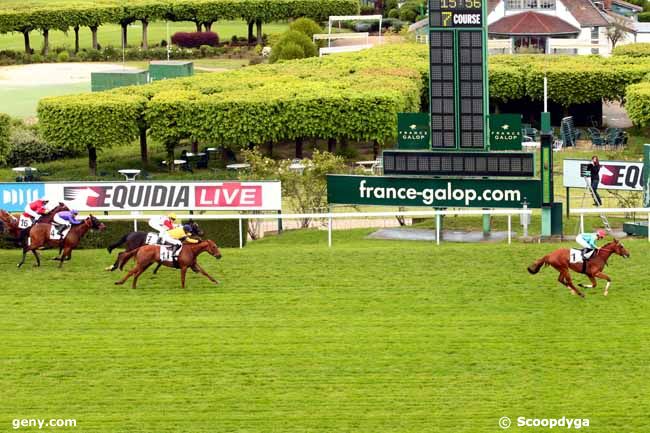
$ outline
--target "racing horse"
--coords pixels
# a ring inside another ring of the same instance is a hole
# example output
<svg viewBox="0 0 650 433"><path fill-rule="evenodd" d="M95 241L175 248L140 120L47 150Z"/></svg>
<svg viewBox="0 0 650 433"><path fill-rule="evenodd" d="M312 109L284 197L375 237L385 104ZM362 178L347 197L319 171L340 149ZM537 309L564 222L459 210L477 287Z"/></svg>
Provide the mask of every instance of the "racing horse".
<svg viewBox="0 0 650 433"><path fill-rule="evenodd" d="M537 274L543 266L551 266L557 270L560 274L558 280L562 284L571 290L571 292L584 298L584 294L573 284L569 270L585 275L591 280L591 285L578 284L584 288L594 288L598 285L596 279L605 279L607 282L603 295L607 297L611 282L611 278L602 272L612 254L616 254L624 258L630 258L630 253L625 248L622 243L615 239L596 251L583 267L583 263L570 263L570 250L565 248L559 249L543 257L536 261L528 267L529 274Z"/></svg>
<svg viewBox="0 0 650 433"><path fill-rule="evenodd" d="M12 241L18 246L25 247L29 233L34 224L47 224L51 223L54 216L59 212L69 210L65 204L59 203L57 206L43 215L32 225L26 228L20 228L20 219L3 210L0 210L0 222L5 229L1 231L10 235Z"/></svg>
<svg viewBox="0 0 650 433"><path fill-rule="evenodd" d="M8 235L15 243L19 239L21 231L19 227L19 220L11 214L4 210L0 210L0 232Z"/></svg>
<svg viewBox="0 0 650 433"><path fill-rule="evenodd" d="M106 268L107 271L114 271L119 267L120 260L124 253L129 252L147 244L148 232L139 231L135 232L131 232L125 235L117 241L107 247L109 254L115 249L125 244L125 251L118 254L114 264ZM201 237L205 234L203 232L199 227L197 223L190 219L186 225L189 226L189 232L192 236ZM157 272L161 265L159 264L155 269L154 274Z"/></svg>
<svg viewBox="0 0 650 433"><path fill-rule="evenodd" d="M64 261L71 259L71 253L79 244L81 240L89 230L93 229L101 231L105 229L105 225L98 220L94 216L90 215L80 224L72 226L69 230L68 234L61 240L50 238L51 224L39 222L32 227L29 233L29 241L23 247L23 253L21 262L17 265L19 268L24 264L27 253L31 251L37 260L35 266L40 266L40 257L37 250L40 249L59 247L59 256L53 260L60 260L59 267L62 267Z"/></svg>
<svg viewBox="0 0 650 433"><path fill-rule="evenodd" d="M159 263L172 268L176 267L173 261L162 261L160 257L160 246L156 245L146 245L137 249L122 253L119 265L120 271L131 258L135 258L136 264L123 278L115 283L117 285L122 285L133 275L132 288L135 289L139 276L149 268L154 263ZM200 254L206 252L217 259L221 259L222 255L218 247L214 241L210 240L205 240L195 244L184 244L177 260L178 266L181 272L181 285L184 289L187 270L190 269L196 273L200 273L205 276L213 283L218 284L220 283L211 276L198 264L197 259Z"/></svg>

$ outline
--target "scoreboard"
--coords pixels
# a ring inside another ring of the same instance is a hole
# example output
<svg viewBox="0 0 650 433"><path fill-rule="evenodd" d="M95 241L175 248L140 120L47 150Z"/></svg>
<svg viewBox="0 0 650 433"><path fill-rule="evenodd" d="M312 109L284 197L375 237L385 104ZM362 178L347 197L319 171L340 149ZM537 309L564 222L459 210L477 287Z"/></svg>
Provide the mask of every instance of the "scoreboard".
<svg viewBox="0 0 650 433"><path fill-rule="evenodd" d="M484 0L429 0L430 80L431 149L452 150L487 150L486 116L488 112L486 52L486 31L484 27L485 11Z"/></svg>

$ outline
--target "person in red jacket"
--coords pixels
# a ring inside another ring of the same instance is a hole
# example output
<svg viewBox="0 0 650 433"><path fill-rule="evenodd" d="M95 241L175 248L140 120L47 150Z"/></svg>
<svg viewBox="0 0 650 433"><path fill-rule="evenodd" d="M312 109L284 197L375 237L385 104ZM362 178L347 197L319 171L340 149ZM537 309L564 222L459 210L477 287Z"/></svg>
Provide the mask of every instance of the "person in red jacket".
<svg viewBox="0 0 650 433"><path fill-rule="evenodd" d="M31 218L33 222L37 221L41 216L47 213L46 207L49 201L44 199L38 199L26 205L24 211L23 216L27 218Z"/></svg>

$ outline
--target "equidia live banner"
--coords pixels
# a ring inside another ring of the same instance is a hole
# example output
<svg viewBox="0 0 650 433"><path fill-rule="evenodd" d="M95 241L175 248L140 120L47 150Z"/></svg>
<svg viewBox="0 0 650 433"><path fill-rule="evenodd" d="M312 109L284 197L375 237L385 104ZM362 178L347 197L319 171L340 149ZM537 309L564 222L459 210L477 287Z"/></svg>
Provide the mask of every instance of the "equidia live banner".
<svg viewBox="0 0 650 433"><path fill-rule="evenodd" d="M262 211L281 210L281 182L246 182L229 181L225 182L134 182L94 183L77 182L71 183L0 183L0 208L11 212L20 211L31 201L43 196L54 202L65 202L68 206L81 211L116 211L120 210L141 211L157 211L161 210Z"/></svg>
<svg viewBox="0 0 650 433"><path fill-rule="evenodd" d="M643 162L615 161L601 161L600 180L599 189L610 190L643 191ZM583 175L587 168L591 162L590 160L576 160L569 159L564 160L563 171L563 181L564 187L571 188L587 188Z"/></svg>
<svg viewBox="0 0 650 433"><path fill-rule="evenodd" d="M530 208L539 208L541 204L541 181L526 179L518 180L464 179L442 179L420 178L329 175L327 179L328 189L328 203L333 204L345 204L416 207L420 206L431 207L522 208L525 204Z"/></svg>

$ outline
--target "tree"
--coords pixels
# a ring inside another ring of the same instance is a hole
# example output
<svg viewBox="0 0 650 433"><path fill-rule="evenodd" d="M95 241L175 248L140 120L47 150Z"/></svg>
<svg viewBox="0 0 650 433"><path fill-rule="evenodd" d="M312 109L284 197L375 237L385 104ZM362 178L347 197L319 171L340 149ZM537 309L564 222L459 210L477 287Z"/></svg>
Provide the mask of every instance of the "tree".
<svg viewBox="0 0 650 433"><path fill-rule="evenodd" d="M617 43L627 38L627 34L633 32L629 27L628 20L623 17L615 17L614 20L607 29L607 38L612 45L612 50L615 48Z"/></svg>

